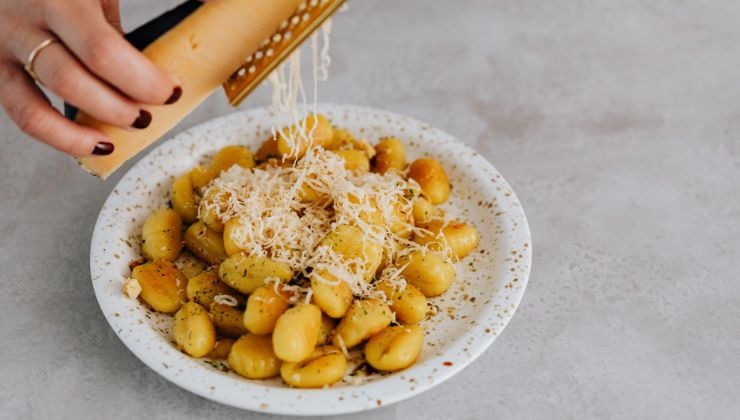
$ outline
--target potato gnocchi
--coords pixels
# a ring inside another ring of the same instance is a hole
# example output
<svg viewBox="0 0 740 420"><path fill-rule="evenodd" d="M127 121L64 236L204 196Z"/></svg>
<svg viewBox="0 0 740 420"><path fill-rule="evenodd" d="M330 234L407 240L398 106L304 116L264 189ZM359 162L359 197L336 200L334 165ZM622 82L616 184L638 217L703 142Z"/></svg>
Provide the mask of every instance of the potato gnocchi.
<svg viewBox="0 0 740 420"><path fill-rule="evenodd" d="M173 314L173 340L178 349L195 358L221 359L237 374L250 379L281 378L289 387L320 388L341 381L358 354L377 371L394 372L411 366L422 352L424 337L423 320L431 315L432 300L449 289L457 278L455 264L475 249L481 239L474 225L450 219L440 205L447 201L452 190L442 163L427 156L408 163L402 141L393 137L381 138L375 146L335 126L323 115L310 115L298 124L277 131L255 153L240 145L227 146L216 153L209 164L197 166L173 180L169 207L155 210L142 226L142 254L148 261L134 268L124 291L159 312ZM297 133L311 133L306 142L296 143Z"/></svg>

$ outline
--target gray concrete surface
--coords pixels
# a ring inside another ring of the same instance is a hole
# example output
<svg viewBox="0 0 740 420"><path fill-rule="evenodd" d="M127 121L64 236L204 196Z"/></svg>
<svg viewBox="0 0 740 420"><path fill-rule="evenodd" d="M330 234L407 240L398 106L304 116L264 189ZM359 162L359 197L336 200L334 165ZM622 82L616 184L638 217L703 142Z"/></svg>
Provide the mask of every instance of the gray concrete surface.
<svg viewBox="0 0 740 420"><path fill-rule="evenodd" d="M349 12L336 19L331 80L321 87L321 100L381 107L415 116L451 132L483 152L512 183L527 211L534 239L534 267L524 302L506 331L476 363L455 378L412 400L347 418L370 419L735 418L740 410L740 87L740 2L684 0L545 0L436 2L375 0L353 3ZM199 398L161 379L130 354L110 329L97 306L90 283L88 267L89 242L98 210L121 173L104 183L82 173L72 161L22 136L3 114L0 127L0 418L83 418L269 418L263 415L239 411ZM230 111L219 95L178 126L177 131ZM129 27L155 12L152 1L124 1L124 20ZM246 106L266 104L267 94L262 89Z"/></svg>

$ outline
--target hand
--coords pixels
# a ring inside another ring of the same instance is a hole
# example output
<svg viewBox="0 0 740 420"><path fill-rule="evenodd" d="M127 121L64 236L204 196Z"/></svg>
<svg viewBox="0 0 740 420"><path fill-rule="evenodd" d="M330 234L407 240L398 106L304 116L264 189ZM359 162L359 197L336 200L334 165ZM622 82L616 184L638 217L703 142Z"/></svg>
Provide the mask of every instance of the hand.
<svg viewBox="0 0 740 420"><path fill-rule="evenodd" d="M0 103L14 122L27 134L63 152L76 156L111 154L113 147L106 135L97 130L79 125L66 119L54 108L25 69L30 53L46 39L53 38L60 40L40 50L33 64L33 69L39 82L66 101L99 120L117 126L134 130L145 128L151 121L151 114L141 108L140 103L159 105L172 102L178 98L180 91L169 76L153 64L122 37L118 0L0 0Z"/></svg>

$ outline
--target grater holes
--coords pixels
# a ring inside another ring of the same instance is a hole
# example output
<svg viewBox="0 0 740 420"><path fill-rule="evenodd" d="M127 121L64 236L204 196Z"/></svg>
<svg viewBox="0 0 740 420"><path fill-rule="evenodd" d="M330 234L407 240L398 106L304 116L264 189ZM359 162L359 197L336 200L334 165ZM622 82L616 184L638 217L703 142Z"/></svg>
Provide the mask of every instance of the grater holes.
<svg viewBox="0 0 740 420"><path fill-rule="evenodd" d="M264 52L260 50L255 53L255 59L258 60L262 59L264 56Z"/></svg>
<svg viewBox="0 0 740 420"><path fill-rule="evenodd" d="M274 54L274 50L273 48L269 48L265 53L266 57L272 57Z"/></svg>

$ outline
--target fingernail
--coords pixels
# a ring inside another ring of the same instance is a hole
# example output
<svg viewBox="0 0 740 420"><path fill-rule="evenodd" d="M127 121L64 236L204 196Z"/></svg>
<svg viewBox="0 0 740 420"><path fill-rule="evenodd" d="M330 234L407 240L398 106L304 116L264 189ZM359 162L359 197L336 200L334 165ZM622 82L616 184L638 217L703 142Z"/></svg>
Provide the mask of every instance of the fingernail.
<svg viewBox="0 0 740 420"><path fill-rule="evenodd" d="M172 94L169 98L165 103L167 105L172 104L178 101L180 98L182 94L182 89L180 86L176 86L173 90Z"/></svg>
<svg viewBox="0 0 740 420"><path fill-rule="evenodd" d="M112 143L106 142L99 142L95 147L92 153L94 155L107 155L111 154L114 150L114 146Z"/></svg>
<svg viewBox="0 0 740 420"><path fill-rule="evenodd" d="M145 110L140 110L139 117L138 115L137 119L133 122L132 127L139 129L143 129L148 127L151 123L152 117L151 113Z"/></svg>

